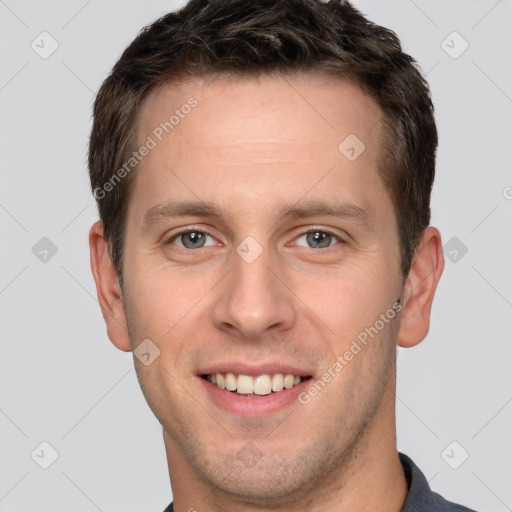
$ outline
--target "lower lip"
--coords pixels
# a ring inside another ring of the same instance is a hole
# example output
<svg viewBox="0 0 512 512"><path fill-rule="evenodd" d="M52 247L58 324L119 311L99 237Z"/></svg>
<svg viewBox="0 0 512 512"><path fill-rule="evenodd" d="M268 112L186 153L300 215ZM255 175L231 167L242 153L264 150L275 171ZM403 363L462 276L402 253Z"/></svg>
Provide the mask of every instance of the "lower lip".
<svg viewBox="0 0 512 512"><path fill-rule="evenodd" d="M219 407L225 410L242 416L251 417L257 417L270 415L280 410L293 403L301 392L310 384L310 378L304 381L290 389L284 389L281 391L256 397L245 397L234 392L222 389L201 377L198 377L208 394Z"/></svg>

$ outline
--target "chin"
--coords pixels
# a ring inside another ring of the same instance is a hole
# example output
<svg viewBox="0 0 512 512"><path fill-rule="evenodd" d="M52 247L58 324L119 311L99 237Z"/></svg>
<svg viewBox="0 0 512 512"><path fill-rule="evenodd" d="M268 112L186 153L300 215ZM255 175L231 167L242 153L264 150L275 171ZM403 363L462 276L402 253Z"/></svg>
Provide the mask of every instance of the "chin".
<svg viewBox="0 0 512 512"><path fill-rule="evenodd" d="M194 457L191 461L196 473L210 488L217 489L216 495L249 505L270 509L295 503L310 490L318 485L319 480L323 478L333 464L330 451L324 446L324 451L307 445L307 440L293 441L284 440L281 449L270 442L264 443L257 441L253 444L249 442L239 448L233 448L228 454L226 444L216 453L201 453L201 457ZM298 453L297 446L302 447L302 453Z"/></svg>

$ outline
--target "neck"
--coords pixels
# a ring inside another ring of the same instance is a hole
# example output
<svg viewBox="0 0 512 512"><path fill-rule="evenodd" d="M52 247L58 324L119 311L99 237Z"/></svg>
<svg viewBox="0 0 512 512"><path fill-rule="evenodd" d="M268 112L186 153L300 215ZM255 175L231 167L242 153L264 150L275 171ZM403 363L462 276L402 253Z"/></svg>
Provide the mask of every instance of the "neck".
<svg viewBox="0 0 512 512"><path fill-rule="evenodd" d="M240 501L213 487L199 477L190 467L179 448L165 430L164 439L174 499L174 512L186 512L196 510L200 512L220 512L226 510L237 512L260 512L265 509L275 512L297 512L305 510L309 512L358 512L378 510L382 512L400 512L407 496L407 483L396 446L395 403L392 385L385 392L379 407L367 428L349 454L340 463L337 469L324 476L320 484L316 486L313 491L289 501L290 505L264 507L251 505Z"/></svg>

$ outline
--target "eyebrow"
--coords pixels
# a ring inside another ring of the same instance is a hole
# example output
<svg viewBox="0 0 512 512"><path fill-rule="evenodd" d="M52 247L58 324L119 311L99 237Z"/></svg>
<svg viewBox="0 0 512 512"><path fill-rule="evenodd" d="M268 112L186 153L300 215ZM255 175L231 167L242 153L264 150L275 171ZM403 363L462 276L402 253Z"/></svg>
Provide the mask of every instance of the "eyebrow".
<svg viewBox="0 0 512 512"><path fill-rule="evenodd" d="M310 200L297 203L284 205L276 212L276 222L280 222L286 219L300 219L318 216L326 216L349 220L370 227L373 223L373 216L371 212L353 203L344 202L338 203ZM204 201L173 201L155 206L148 210L144 216L142 230L147 231L164 220L180 217L198 217L220 219L230 217L222 209L212 203Z"/></svg>

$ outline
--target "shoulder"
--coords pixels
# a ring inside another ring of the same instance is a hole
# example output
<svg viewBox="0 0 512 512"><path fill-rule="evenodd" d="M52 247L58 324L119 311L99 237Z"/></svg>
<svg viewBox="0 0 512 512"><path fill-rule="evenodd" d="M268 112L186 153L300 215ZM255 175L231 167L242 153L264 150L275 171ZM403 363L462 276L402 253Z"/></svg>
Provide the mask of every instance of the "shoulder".
<svg viewBox="0 0 512 512"><path fill-rule="evenodd" d="M402 464L409 488L408 495L401 512L477 512L462 505L448 501L438 494L432 491L423 473L409 457L403 453L399 453L400 460Z"/></svg>

